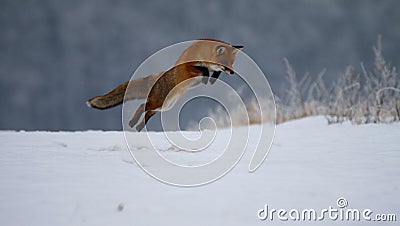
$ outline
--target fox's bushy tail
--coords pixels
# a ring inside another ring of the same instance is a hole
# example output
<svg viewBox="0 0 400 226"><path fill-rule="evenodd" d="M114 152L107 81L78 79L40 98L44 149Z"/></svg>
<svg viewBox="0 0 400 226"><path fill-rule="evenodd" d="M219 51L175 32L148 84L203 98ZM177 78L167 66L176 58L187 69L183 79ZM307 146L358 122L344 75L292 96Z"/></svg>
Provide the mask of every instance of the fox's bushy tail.
<svg viewBox="0 0 400 226"><path fill-rule="evenodd" d="M125 93L129 82L127 82L120 85L116 88L110 92L102 96L98 96L91 99L86 102L88 106L93 108L100 109L105 109L113 107L118 105L122 103L124 98Z"/></svg>
<svg viewBox="0 0 400 226"><path fill-rule="evenodd" d="M145 99L153 85L157 79L162 73L158 73L152 75L129 82L124 83L120 85L116 88L110 92L102 96L98 96L91 99L86 102L88 106L94 108L103 110L104 109L108 109L123 103L124 100L141 99Z"/></svg>

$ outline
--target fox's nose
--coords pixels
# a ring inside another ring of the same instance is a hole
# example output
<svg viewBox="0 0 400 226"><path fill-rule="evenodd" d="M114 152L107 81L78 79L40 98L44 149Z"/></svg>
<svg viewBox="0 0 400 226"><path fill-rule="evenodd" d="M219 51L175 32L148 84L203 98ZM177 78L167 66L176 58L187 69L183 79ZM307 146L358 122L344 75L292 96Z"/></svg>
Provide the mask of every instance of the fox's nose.
<svg viewBox="0 0 400 226"><path fill-rule="evenodd" d="M234 74L234 71L230 71L230 74Z"/></svg>

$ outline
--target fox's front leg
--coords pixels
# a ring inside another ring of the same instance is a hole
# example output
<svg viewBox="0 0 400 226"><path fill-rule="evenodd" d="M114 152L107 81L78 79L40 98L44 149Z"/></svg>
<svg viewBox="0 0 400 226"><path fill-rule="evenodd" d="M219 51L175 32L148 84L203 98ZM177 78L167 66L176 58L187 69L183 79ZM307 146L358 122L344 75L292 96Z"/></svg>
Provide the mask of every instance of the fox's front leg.
<svg viewBox="0 0 400 226"><path fill-rule="evenodd" d="M204 66L193 66L201 72L203 77L202 79L202 83L206 85L209 79L209 71L208 67Z"/></svg>
<svg viewBox="0 0 400 226"><path fill-rule="evenodd" d="M214 84L220 75L221 73L221 71L214 71L210 79L209 80L212 86Z"/></svg>
<svg viewBox="0 0 400 226"><path fill-rule="evenodd" d="M195 66L195 68L201 71L203 75L202 82L202 83L206 85L208 82L208 81L212 84L210 85L214 84L219 77L222 71L218 70L219 71L214 71L210 79L209 68L205 66Z"/></svg>

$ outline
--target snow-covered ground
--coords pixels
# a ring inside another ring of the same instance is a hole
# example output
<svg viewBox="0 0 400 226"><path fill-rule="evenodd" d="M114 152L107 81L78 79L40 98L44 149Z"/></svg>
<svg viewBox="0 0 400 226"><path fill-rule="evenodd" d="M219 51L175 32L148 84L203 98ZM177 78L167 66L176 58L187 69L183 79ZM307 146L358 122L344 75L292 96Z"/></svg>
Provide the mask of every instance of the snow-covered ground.
<svg viewBox="0 0 400 226"><path fill-rule="evenodd" d="M283 222L277 219L273 221L262 221L257 218L257 211L266 205L270 208L290 210L294 208L300 209L311 208L319 210L332 206L337 208L336 201L340 196L348 200L348 208L371 209L375 213L397 213L397 222L338 222L347 225L398 225L400 218L400 124L355 126L348 123L328 126L323 117L314 117L285 123L277 127L275 139L268 157L261 167L255 173L248 173L248 165L252 153L247 153L235 168L223 178L205 186L190 188L175 187L161 183L146 174L132 159L127 150L122 132L104 132L98 131L76 132L26 132L4 131L0 132L0 225L217 225L307 225L311 224L326 225L337 224L329 220L314 222ZM162 153L174 159L185 158L196 158L196 153L165 151Z"/></svg>

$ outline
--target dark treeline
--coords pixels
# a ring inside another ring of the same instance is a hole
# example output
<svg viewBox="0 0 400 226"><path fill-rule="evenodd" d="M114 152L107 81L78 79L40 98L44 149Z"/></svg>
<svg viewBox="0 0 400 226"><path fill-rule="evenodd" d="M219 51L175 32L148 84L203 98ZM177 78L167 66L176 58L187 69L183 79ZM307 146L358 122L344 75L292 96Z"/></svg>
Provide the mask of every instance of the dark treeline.
<svg viewBox="0 0 400 226"><path fill-rule="evenodd" d="M3 0L0 4L0 91L1 95L0 102L0 129L53 130L121 129L121 109L117 108L103 112L97 112L86 107L85 102L88 98L107 92L119 84L128 80L135 69L142 61L156 51L173 43L205 37L218 39L245 46L244 51L256 61L267 76L274 91L278 93L285 88L284 83L285 68L283 58L287 57L300 76L305 73L316 74L324 68L328 68L325 78L328 83L344 73L343 68L350 64L357 65L362 61L373 62L372 46L380 33L383 37L384 54L395 66L400 64L400 15L398 11L400 2L395 0L335 1L302 0L250 1L231 0L177 1L87 0L88 1L34 0L21 1Z"/></svg>

